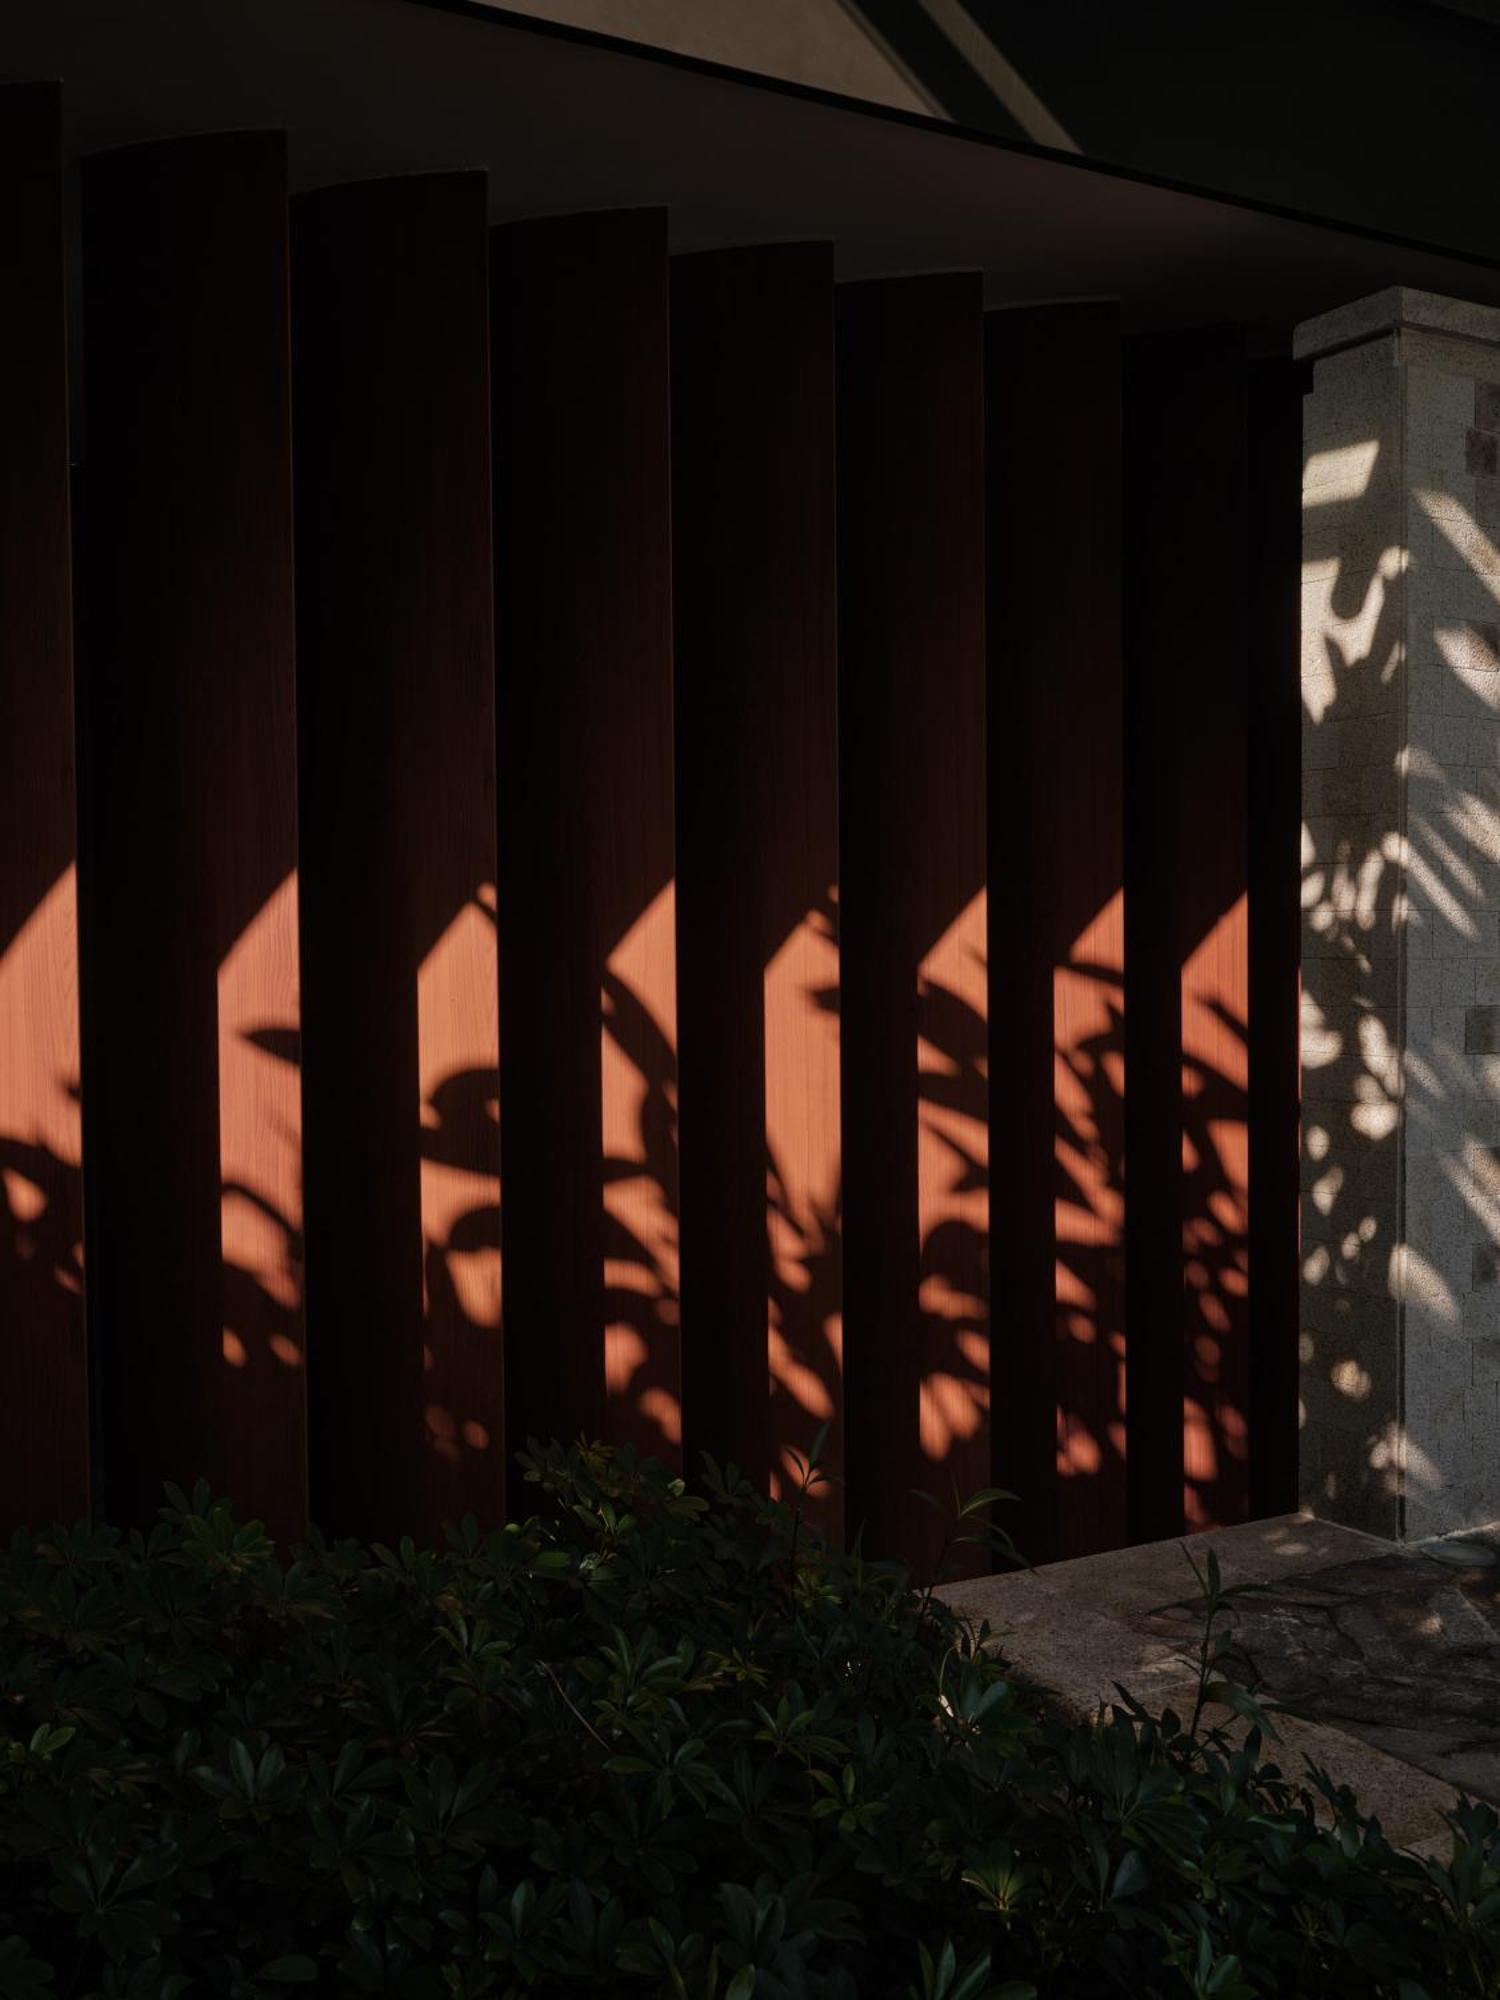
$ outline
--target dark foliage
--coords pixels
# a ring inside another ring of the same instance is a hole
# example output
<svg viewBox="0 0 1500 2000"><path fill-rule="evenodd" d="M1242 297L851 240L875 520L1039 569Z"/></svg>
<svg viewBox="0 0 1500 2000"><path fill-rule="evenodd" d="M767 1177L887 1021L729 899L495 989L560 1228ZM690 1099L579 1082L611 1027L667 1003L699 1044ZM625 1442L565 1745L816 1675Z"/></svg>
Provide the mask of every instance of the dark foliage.
<svg viewBox="0 0 1500 2000"><path fill-rule="evenodd" d="M16 1536L0 1577L0 1994L169 2000L177 1994L268 1996L300 1983L329 1993L673 1995L705 2000L1104 1995L1443 1995L1500 1993L1500 1827L1487 1807L1463 1807L1446 1864L1405 1857L1316 1774L1311 1795L1266 1763L1252 1699L1224 1673L1233 1658L1209 1627L1198 1714L1153 1719L1127 1700L1096 1729L1060 1723L901 1571L827 1550L797 1518L711 1470L702 1495L625 1455L550 1448L534 1455L538 1517L485 1536L468 1521L440 1552L310 1542L284 1567L257 1526L236 1524L226 1503L175 1492L150 1538L87 1527Z"/></svg>

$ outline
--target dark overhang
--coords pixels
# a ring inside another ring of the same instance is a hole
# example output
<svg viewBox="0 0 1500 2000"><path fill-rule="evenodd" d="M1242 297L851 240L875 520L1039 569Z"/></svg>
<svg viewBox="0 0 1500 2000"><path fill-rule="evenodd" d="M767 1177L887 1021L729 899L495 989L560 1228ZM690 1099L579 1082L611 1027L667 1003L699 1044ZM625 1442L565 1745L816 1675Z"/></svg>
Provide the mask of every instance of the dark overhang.
<svg viewBox="0 0 1500 2000"><path fill-rule="evenodd" d="M831 238L843 279L940 268L982 268L991 305L1065 297L1119 297L1133 326L1238 319L1279 345L1292 323L1374 290L1400 285L1500 304L1500 264L1176 186L925 118L862 105L451 0L0 0L0 69L8 79L64 78L70 147L79 152L177 133L243 126L285 127L297 188L374 174L451 167L486 167L496 219L645 204L668 206L675 250L802 238Z"/></svg>

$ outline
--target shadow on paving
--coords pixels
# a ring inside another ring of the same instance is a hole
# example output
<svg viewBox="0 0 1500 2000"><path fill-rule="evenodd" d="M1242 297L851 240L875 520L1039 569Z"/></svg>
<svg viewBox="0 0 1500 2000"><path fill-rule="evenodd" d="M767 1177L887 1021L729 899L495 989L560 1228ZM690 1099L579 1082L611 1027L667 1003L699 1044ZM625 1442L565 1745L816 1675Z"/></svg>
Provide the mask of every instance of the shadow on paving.
<svg viewBox="0 0 1500 2000"><path fill-rule="evenodd" d="M1500 1531L1491 1531L1287 1577L1260 1593L1235 1599L1235 1638L1265 1682L1271 1698L1311 1721L1331 1725L1466 1792L1500 1804ZM1200 1616L1194 1608L1138 1615L1129 1621L1140 1631L1195 1644Z"/></svg>

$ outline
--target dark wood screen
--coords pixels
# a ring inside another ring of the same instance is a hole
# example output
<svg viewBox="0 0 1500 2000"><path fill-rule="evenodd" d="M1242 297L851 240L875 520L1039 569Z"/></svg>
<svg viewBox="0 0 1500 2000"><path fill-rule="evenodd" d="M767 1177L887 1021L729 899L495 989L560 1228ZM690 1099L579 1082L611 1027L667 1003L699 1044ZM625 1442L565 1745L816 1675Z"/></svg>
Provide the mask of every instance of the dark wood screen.
<svg viewBox="0 0 1500 2000"><path fill-rule="evenodd" d="M868 1546L926 1560L940 1547L955 1488L973 1492L989 1483L989 1152L986 869L982 318L978 277L966 275L862 284L841 292L838 329L840 912L843 1040L845 1360L849 1527L864 1526Z"/></svg>
<svg viewBox="0 0 1500 2000"><path fill-rule="evenodd" d="M1256 1517L1291 1511L1298 1506L1298 1349L1291 1330L1300 1326L1299 1238L1299 965L1301 946L1301 683L1287 664L1298 657L1300 638L1301 529L1296 497L1302 475L1302 401L1312 370L1285 360L1252 361L1248 394L1250 523L1248 757L1248 1020L1249 1024L1248 1161L1253 1196L1249 1220L1249 1512Z"/></svg>
<svg viewBox="0 0 1500 2000"><path fill-rule="evenodd" d="M634 211L501 228L493 234L495 577L499 701L502 1132L505 1178L507 1378L513 1448L533 1435L607 1437L674 1459L680 1447L676 1117L676 989L673 876L667 224L663 211Z"/></svg>
<svg viewBox="0 0 1500 2000"><path fill-rule="evenodd" d="M674 557L677 654L677 791L682 1042L684 1397L690 1464L702 1451L733 1460L759 1484L788 1492L821 1426L833 1424L826 1461L836 1475L842 1450L834 345L832 248L799 244L681 258L672 269ZM817 1493L819 1518L836 1526L839 1490L831 1484Z"/></svg>
<svg viewBox="0 0 1500 2000"><path fill-rule="evenodd" d="M1138 1541L1246 1517L1251 1505L1251 1229L1260 1190L1251 1188L1251 996L1253 815L1267 808L1261 776L1275 783L1275 809L1287 809L1286 696L1273 693L1276 723L1262 723L1281 775L1253 768L1252 632L1265 631L1278 590L1284 607L1291 546L1265 543L1256 526L1252 462L1266 442L1252 425L1251 374L1243 335L1232 328L1138 337L1127 349L1126 408L1127 858L1128 1027L1130 1531ZM1265 1071L1287 1085L1295 990L1274 962L1288 942L1283 912L1266 972L1290 1018L1268 1025ZM1282 1168L1266 1253L1295 1267L1295 1231ZM1280 477L1291 474L1284 418L1278 428Z"/></svg>
<svg viewBox="0 0 1500 2000"><path fill-rule="evenodd" d="M947 1542L955 1500L993 1483L1020 1495L999 1517L1035 1561L1291 1507L1296 1475L1299 371L1226 328L1123 334L1107 302L985 311L973 272L836 284L837 246L804 242L673 256L668 215L644 209L493 225L482 174L423 173L289 196L283 136L234 132L93 155L82 163L76 246L54 88L0 96L0 707L0 1524L86 1509L149 1524L166 1480L205 1478L275 1530L393 1537L525 1509L512 1460L533 1436L627 1444L695 1475L705 1452L785 1495L820 1428L830 1426L816 1526L929 1567ZM69 363L69 279L83 302Z"/></svg>
<svg viewBox="0 0 1500 2000"><path fill-rule="evenodd" d="M59 92L49 86L0 90L0 517L0 1213L0 1523L75 1518L89 1500L88 1378L84 1320L77 901L65 248Z"/></svg>
<svg viewBox="0 0 1500 2000"><path fill-rule="evenodd" d="M298 198L293 231L303 972L313 1517L325 1530L365 1534L427 1533L468 1511L493 1520L504 1508L499 1196L494 684L492 617L486 194L483 176L456 174L373 182Z"/></svg>
<svg viewBox="0 0 1500 2000"><path fill-rule="evenodd" d="M1022 1496L1011 1530L1034 1561L1113 1546L1125 1503L1125 967L1123 694L1121 652L1121 359L1118 309L1108 303L996 312L987 318L990 987L992 1004L993 1286L998 1301L994 1339L995 1483Z"/></svg>
<svg viewBox="0 0 1500 2000"><path fill-rule="evenodd" d="M87 159L82 182L87 414L80 716L88 800L79 878L88 1000L84 1115L91 1174L88 1253L91 1325L103 1386L103 1505L118 1518L151 1521L163 1478L207 1478L285 1533L305 1520L301 1158L299 1093L294 660L285 149L282 135L248 133L168 142Z"/></svg>

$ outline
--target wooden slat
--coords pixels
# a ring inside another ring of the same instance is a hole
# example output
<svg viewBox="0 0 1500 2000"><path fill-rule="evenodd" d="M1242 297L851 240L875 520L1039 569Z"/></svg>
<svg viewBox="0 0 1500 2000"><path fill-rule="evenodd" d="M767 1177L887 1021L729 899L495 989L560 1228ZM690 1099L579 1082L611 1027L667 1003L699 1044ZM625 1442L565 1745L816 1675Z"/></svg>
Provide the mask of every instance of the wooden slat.
<svg viewBox="0 0 1500 2000"><path fill-rule="evenodd" d="M512 1449L533 1437L607 1437L673 1460L679 1451L675 969L674 950L667 236L663 211L631 211L504 227L492 237L496 606L500 763L502 1145L505 1176L506 1387Z"/></svg>
<svg viewBox="0 0 1500 2000"><path fill-rule="evenodd" d="M83 1515L89 1500L88 1382L82 1287L83 1209L77 956L76 857L65 258L59 92L44 86L0 90L0 501L0 904L0 1529Z"/></svg>
<svg viewBox="0 0 1500 2000"><path fill-rule="evenodd" d="M1299 653L1301 534L1302 400L1312 371L1302 364L1272 359L1253 365L1249 385L1251 560L1248 877L1249 895L1249 1166L1251 1178L1249 1336L1250 1511L1258 1517L1286 1512L1298 1506L1299 1148L1299 1027L1301 732Z"/></svg>
<svg viewBox="0 0 1500 2000"><path fill-rule="evenodd" d="M1127 766L1130 775L1127 853L1129 1260L1129 1477L1132 1538L1145 1541L1244 1516L1248 1503L1249 1240L1248 1075L1248 488L1246 370L1243 337L1231 330L1143 336L1128 344L1125 405Z"/></svg>
<svg viewBox="0 0 1500 2000"><path fill-rule="evenodd" d="M1030 1560L1051 1560L1119 1545L1125 1538L1123 691L1121 653L1120 329L1117 307L1090 303L992 313L987 320L991 948L994 1291L1005 1304L994 1334L994 1482L1019 1494L1021 1506L1005 1521Z"/></svg>
<svg viewBox="0 0 1500 2000"><path fill-rule="evenodd" d="M494 721L485 180L466 174L419 176L324 190L294 203L293 244L301 835L312 1513L324 1530L372 1535L429 1534L468 1511L492 1521L504 1508L498 1187Z"/></svg>
<svg viewBox="0 0 1500 2000"><path fill-rule="evenodd" d="M982 327L978 277L963 275L861 284L841 293L838 329L840 589L840 888L848 1521L871 1552L930 1560L942 1539L941 1522L909 1497L919 1487L951 1511L951 1493L988 1484L988 1113L986 991Z"/></svg>
<svg viewBox="0 0 1500 2000"><path fill-rule="evenodd" d="M703 1450L783 1494L799 1485L792 1451L806 1454L822 1422L842 1418L837 894L836 563L833 258L830 246L793 245L680 258L672 274L674 575L676 617L679 954L682 1025L684 1412L690 1462ZM813 1497L821 1525L838 1531L838 1490L830 1485ZM836 1475L843 1438L837 1435L825 1455Z"/></svg>
<svg viewBox="0 0 1500 2000"><path fill-rule="evenodd" d="M93 156L83 171L87 436L86 638L79 673L88 835L79 867L86 1005L85 1118L91 1169L89 1264L92 1330L102 1380L104 1507L118 1519L151 1519L163 1478L207 1477L283 1534L301 1526L305 1506L297 980L294 700L285 147L279 134L233 134Z"/></svg>

